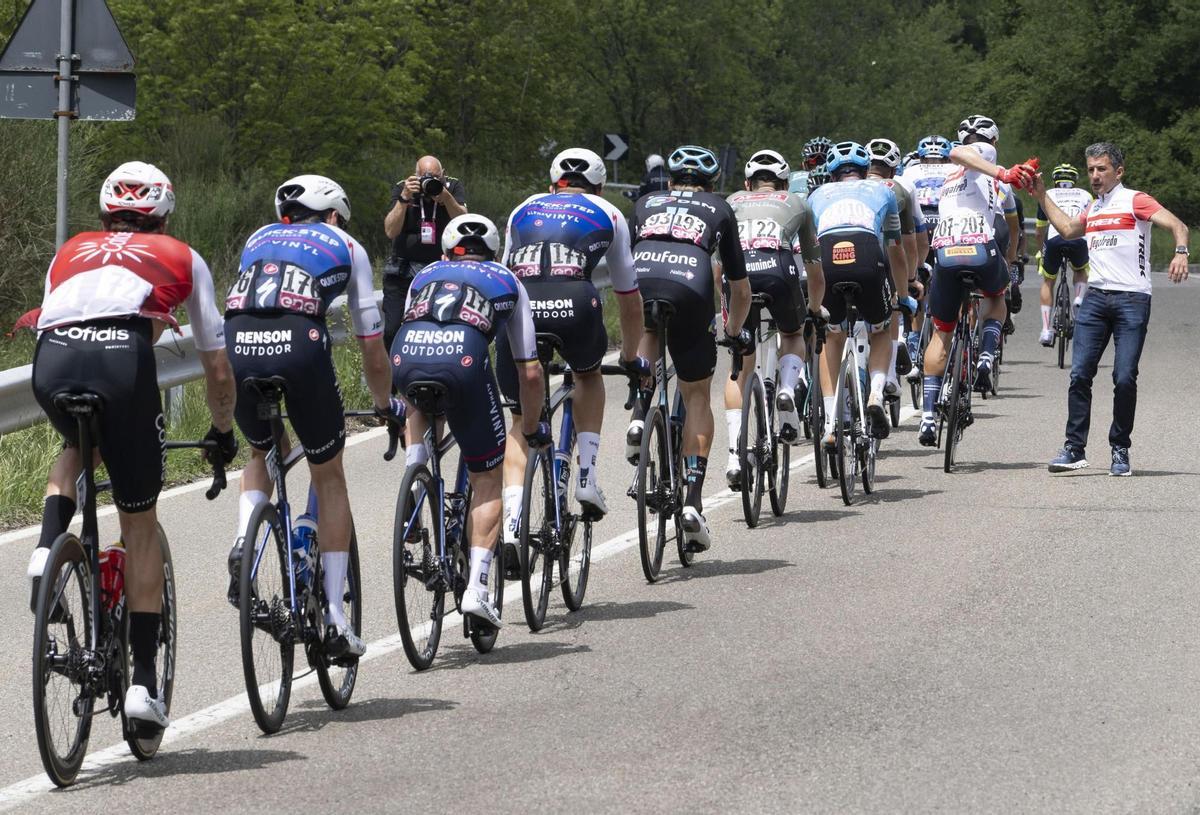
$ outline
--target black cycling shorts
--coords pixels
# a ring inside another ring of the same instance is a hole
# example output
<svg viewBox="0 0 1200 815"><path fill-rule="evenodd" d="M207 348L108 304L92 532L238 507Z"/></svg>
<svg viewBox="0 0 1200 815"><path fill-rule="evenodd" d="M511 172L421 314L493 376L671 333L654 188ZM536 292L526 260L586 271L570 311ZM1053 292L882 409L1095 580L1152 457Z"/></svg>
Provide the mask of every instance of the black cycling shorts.
<svg viewBox="0 0 1200 815"><path fill-rule="evenodd" d="M258 418L257 407L262 398L255 389L242 385L246 378L280 376L288 382L285 403L288 419L310 462L320 464L332 460L343 449L345 442L344 406L331 355L331 344L323 318L294 314L264 314L242 313L226 320L225 335L227 350L238 386L235 419L248 442L257 450L269 450L273 443L269 421Z"/></svg>
<svg viewBox="0 0 1200 815"><path fill-rule="evenodd" d="M806 301L795 257L790 251L761 251L751 250L744 253L752 293L769 295L771 301L767 308L779 331L786 334L798 333L802 327ZM727 280L723 285L726 304L730 300ZM745 326L753 331L757 326Z"/></svg>
<svg viewBox="0 0 1200 815"><path fill-rule="evenodd" d="M833 289L838 282L854 282L862 286L855 302L860 318L879 329L890 322L891 314L890 300L893 288L886 258L875 234L858 231L825 234L819 239L825 283L825 292L822 304L828 311L830 326L838 326L846 320L846 300Z"/></svg>
<svg viewBox="0 0 1200 815"><path fill-rule="evenodd" d="M499 394L489 359L489 340L475 328L458 324L443 325L426 319L404 323L397 333L390 350L393 383L399 393L405 395L409 384L421 380L438 382L447 388L446 420L469 470L473 472L487 472L502 463L505 449L506 431Z"/></svg>
<svg viewBox="0 0 1200 815"><path fill-rule="evenodd" d="M677 376L682 382L697 382L712 376L716 363L716 343L711 328L715 312L711 294L707 296L684 283L650 274L639 274L639 284L644 304L654 300L666 300L674 306L674 312L667 325L667 348ZM646 329L654 329L647 319Z"/></svg>
<svg viewBox="0 0 1200 815"><path fill-rule="evenodd" d="M601 298L591 281L548 281L532 278L524 281L531 305L535 332L556 334L562 341L561 356L574 371L587 373L599 367L607 350L608 339L603 320ZM506 333L501 333L496 340L496 374L501 392L506 400L519 402L519 390L516 371ZM520 414L519 407L514 412Z"/></svg>
<svg viewBox="0 0 1200 815"><path fill-rule="evenodd" d="M99 437L96 443L111 480L114 504L125 513L143 512L154 507L163 483L165 468L165 428L157 379L150 320L142 318L97 320L43 331L34 354L32 385L37 402L69 446L79 446L76 418L55 409L52 398L59 393L96 393L104 402L97 420Z"/></svg>
<svg viewBox="0 0 1200 815"><path fill-rule="evenodd" d="M1073 269L1080 270L1087 265L1089 261L1087 241L1083 238L1066 240L1059 234L1045 241L1043 248L1043 255L1039 269L1040 274L1047 279L1052 279L1056 278L1065 261L1069 261Z"/></svg>
<svg viewBox="0 0 1200 815"><path fill-rule="evenodd" d="M929 311L938 330L945 332L952 331L957 322L965 287L961 279L963 274L968 272L975 275L977 289L987 296L997 296L1003 293L1010 282L1008 269L994 240L986 244L939 248L936 252L937 258L928 298Z"/></svg>

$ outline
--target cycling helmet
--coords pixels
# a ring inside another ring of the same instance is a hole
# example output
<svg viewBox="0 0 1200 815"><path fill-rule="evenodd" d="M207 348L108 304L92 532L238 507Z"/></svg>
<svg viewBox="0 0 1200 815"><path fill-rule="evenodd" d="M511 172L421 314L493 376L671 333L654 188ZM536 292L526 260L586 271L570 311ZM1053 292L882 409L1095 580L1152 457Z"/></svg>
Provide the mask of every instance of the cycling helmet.
<svg viewBox="0 0 1200 815"><path fill-rule="evenodd" d="M490 254L493 258L498 251L500 243L499 233L494 223L484 216L474 213L466 213L452 219L445 228L442 239L443 252L450 257L466 254Z"/></svg>
<svg viewBox="0 0 1200 815"><path fill-rule="evenodd" d="M156 218L165 218L172 213L175 207L175 197L170 180L163 172L153 165L138 161L130 161L118 166L103 182L99 198L101 214L109 214L122 211L133 212Z"/></svg>
<svg viewBox="0 0 1200 815"><path fill-rule="evenodd" d="M810 171L807 180L808 191L810 194L824 184L831 180L830 174L823 165Z"/></svg>
<svg viewBox="0 0 1200 815"><path fill-rule="evenodd" d="M668 171L673 179L695 178L705 184L713 182L719 174L720 168L717 156L709 149L701 146L691 145L685 145L676 148L669 156L667 162Z"/></svg>
<svg viewBox="0 0 1200 815"><path fill-rule="evenodd" d="M825 162L828 151L832 146L832 142L827 137L814 137L806 142L803 146L802 151L802 158L804 166L810 170L817 167Z"/></svg>
<svg viewBox="0 0 1200 815"><path fill-rule="evenodd" d="M958 140L965 142L968 136L974 134L987 141L994 142L998 140L999 130L995 122L989 118L981 115L972 115L960 122L958 128Z"/></svg>
<svg viewBox="0 0 1200 815"><path fill-rule="evenodd" d="M951 148L951 143L944 136L938 135L929 135L919 140L916 152L919 158L948 158Z"/></svg>
<svg viewBox="0 0 1200 815"><path fill-rule="evenodd" d="M882 138L876 138L866 143L866 148L872 162L879 162L892 169L896 169L902 159L898 146L890 140Z"/></svg>
<svg viewBox="0 0 1200 815"><path fill-rule="evenodd" d="M659 167L664 167L665 161L661 155L654 153L656 154L651 154L647 157L645 162L646 170L649 171Z"/></svg>
<svg viewBox="0 0 1200 815"><path fill-rule="evenodd" d="M904 155L902 160L900 169L902 170L915 163L919 162L920 158L918 151L914 150Z"/></svg>
<svg viewBox="0 0 1200 815"><path fill-rule="evenodd" d="M603 161L597 153L585 148L569 148L559 153L553 159L550 169L550 178L552 183L557 185L564 176L574 175L582 177L588 184L595 186L601 186L606 181L606 169Z"/></svg>
<svg viewBox="0 0 1200 815"><path fill-rule="evenodd" d="M779 180L785 181L789 178L790 168L786 160L776 151L765 149L757 152L749 159L744 168L745 177L748 181L756 174L762 172L769 173Z"/></svg>
<svg viewBox="0 0 1200 815"><path fill-rule="evenodd" d="M1053 168L1052 173L1053 181L1057 182L1064 181L1074 183L1078 178L1078 170L1072 165L1068 163L1063 163Z"/></svg>
<svg viewBox="0 0 1200 815"><path fill-rule="evenodd" d="M869 166L871 157L866 148L856 142L847 141L838 143L830 148L824 168L831 178L847 167L857 168L865 173Z"/></svg>
<svg viewBox="0 0 1200 815"><path fill-rule="evenodd" d="M321 213L332 209L339 215L343 222L349 222L351 215L350 203L346 194L341 186L329 178L318 175L300 175L285 182L277 188L275 199L275 210L281 221L292 204L296 204L314 212Z"/></svg>

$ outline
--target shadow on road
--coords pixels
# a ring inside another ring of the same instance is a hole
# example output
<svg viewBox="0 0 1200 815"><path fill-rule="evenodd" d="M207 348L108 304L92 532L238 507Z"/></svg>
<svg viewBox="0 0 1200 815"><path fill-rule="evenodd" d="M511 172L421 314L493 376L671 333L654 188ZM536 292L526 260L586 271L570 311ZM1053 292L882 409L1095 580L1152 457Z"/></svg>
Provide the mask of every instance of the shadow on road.
<svg viewBox="0 0 1200 815"><path fill-rule="evenodd" d="M879 503L889 503L919 499L932 495L941 494L942 490L903 489L897 488L886 488L865 497L864 503L870 504Z"/></svg>
<svg viewBox="0 0 1200 815"><path fill-rule="evenodd" d="M719 576L728 576L755 575L783 568L792 568L795 564L790 561L771 559L703 560L704 555L699 555L691 567L679 567L669 572L665 572L657 583L664 584L700 578Z"/></svg>
<svg viewBox="0 0 1200 815"><path fill-rule="evenodd" d="M495 648L490 654L481 655L469 644L446 648L444 644L429 672L463 669L478 664L498 665L509 664L519 664L590 652L590 646L542 639L505 645L502 632ZM512 616L505 615L506 625L526 629L518 595L515 604L509 612Z"/></svg>
<svg viewBox="0 0 1200 815"><path fill-rule="evenodd" d="M992 471L1012 471L1042 469L1046 468L1046 462L962 462L954 464L954 473L971 474Z"/></svg>
<svg viewBox="0 0 1200 815"><path fill-rule="evenodd" d="M790 511L784 516L789 520L804 523L836 521L846 517L860 515L857 511L849 509L838 509L836 510L798 510ZM837 495L837 490L835 486L831 495Z"/></svg>
<svg viewBox="0 0 1200 815"><path fill-rule="evenodd" d="M430 712L441 712L453 710L459 704L453 701L436 699L386 698L371 698L362 700L353 700L348 707L340 711L333 711L321 700L307 701L290 711L279 734L318 731L331 724L353 723L399 719L409 715Z"/></svg>
<svg viewBox="0 0 1200 815"><path fill-rule="evenodd" d="M307 756L294 751L261 748L226 750L214 750L195 748L175 750L167 747L151 761L141 762L130 756L128 761L102 768L94 774L82 778L72 787L53 793L69 795L74 791L106 786L119 786L134 780L146 780L161 777L216 774L268 768L273 765L294 760L307 760Z"/></svg>
<svg viewBox="0 0 1200 815"><path fill-rule="evenodd" d="M671 601L638 601L626 603L603 602L593 605L585 604L578 612L570 613L564 609L558 619L551 619L548 614L548 621L541 633L556 633L574 630L586 623L654 618L661 614L694 609L692 605Z"/></svg>

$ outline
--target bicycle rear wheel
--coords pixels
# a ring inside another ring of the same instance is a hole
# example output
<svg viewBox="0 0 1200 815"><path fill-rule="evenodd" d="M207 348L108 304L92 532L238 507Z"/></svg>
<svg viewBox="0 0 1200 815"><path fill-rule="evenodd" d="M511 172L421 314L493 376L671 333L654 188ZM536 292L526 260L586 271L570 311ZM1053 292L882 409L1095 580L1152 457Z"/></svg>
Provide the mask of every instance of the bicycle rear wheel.
<svg viewBox="0 0 1200 815"><path fill-rule="evenodd" d="M437 651L442 630L445 590L438 553L438 536L445 533L439 525L440 508L434 505L438 495L433 478L424 464L408 467L402 480L397 501L393 543L393 586L397 623L405 653L411 665L417 670L429 669ZM498 564L496 571L503 572L503 566Z"/></svg>
<svg viewBox="0 0 1200 815"><path fill-rule="evenodd" d="M1060 280L1056 290L1055 316L1054 325L1058 341L1058 367L1064 370L1068 347L1073 333L1073 321L1070 289L1065 279L1066 268L1059 272Z"/></svg>
<svg viewBox="0 0 1200 815"><path fill-rule="evenodd" d="M570 528L567 540L560 552L560 587L564 602L570 611L577 611L582 606L590 571L591 551L593 540L593 529L591 520L577 519Z"/></svg>
<svg viewBox="0 0 1200 815"><path fill-rule="evenodd" d="M757 526L760 515L765 476L764 467L766 461L767 441L766 414L760 378L756 372L749 374L743 396L741 426L737 447L741 472L741 501L745 520L749 528Z"/></svg>
<svg viewBox="0 0 1200 815"><path fill-rule="evenodd" d="M866 434L859 434L857 441L858 465L860 470L864 494L871 494L874 490L877 456L879 443L877 439Z"/></svg>
<svg viewBox="0 0 1200 815"><path fill-rule="evenodd" d="M245 684L252 713L257 724L264 733L276 733L282 725L289 704L295 645L295 623L292 615L288 574L289 554L275 506L264 502L256 508L249 521L241 563L239 606L241 653Z"/></svg>
<svg viewBox="0 0 1200 815"><path fill-rule="evenodd" d="M84 686L89 654L96 648L92 636L92 600L95 587L86 554L78 538L70 533L63 533L52 545L39 586L32 658L33 703L37 741L42 764L55 786L64 787L73 783L86 755L95 700L92 689Z"/></svg>
<svg viewBox="0 0 1200 815"><path fill-rule="evenodd" d="M944 472L949 473L953 470L957 445L962 436L964 412L964 399L969 398L962 390L971 386L964 379L964 374L971 361L964 343L960 342L960 337L956 334L948 364L952 365L950 382L948 387L945 407L946 413L946 442L944 450Z"/></svg>
<svg viewBox="0 0 1200 815"><path fill-rule="evenodd" d="M823 444L825 421L823 396L818 368L817 357L813 355L812 362L809 366L809 379L808 402L806 411L807 423L812 429L811 437L813 445L815 472L819 488L827 488L829 481L826 454Z"/></svg>
<svg viewBox="0 0 1200 815"><path fill-rule="evenodd" d="M769 442L771 446L770 465L768 469L768 494L773 515L779 517L785 512L790 478L790 444L784 442L778 432L773 432L778 424L778 418L772 398L768 403L768 425L772 430Z"/></svg>
<svg viewBox="0 0 1200 815"><path fill-rule="evenodd" d="M644 576L651 584L657 580L661 569L666 541L666 525L669 519L671 507L670 465L668 461L665 414L660 406L654 406L645 418L638 468L636 497L638 513L639 551Z"/></svg>
<svg viewBox="0 0 1200 815"><path fill-rule="evenodd" d="M852 356L843 364L837 387L834 408L837 412L835 416L835 451L837 475L844 505L851 505L856 491L859 472L859 458L857 454L858 432L858 424L856 420L858 407L853 396L853 384L849 379L858 375Z"/></svg>
<svg viewBox="0 0 1200 815"><path fill-rule="evenodd" d="M335 660L326 656L318 643L314 642L309 647L318 649L319 653L313 654L319 683L324 699L332 710L343 710L349 703L355 687L359 662L358 657L343 657ZM352 522L347 574L341 597L333 600L349 606L349 612L346 616L355 634L362 637L362 590L359 554L355 527ZM331 599L324 596L322 579L316 589L321 592L321 609L325 608ZM321 572L318 567L318 579Z"/></svg>
<svg viewBox="0 0 1200 815"><path fill-rule="evenodd" d="M176 658L177 624L177 608L172 556L166 535L159 524L157 531L160 550L162 555L164 584L157 657L158 677L157 698L162 699L169 715L172 701ZM160 745L164 730L154 730L141 735L122 715L123 733L133 755L139 760L148 760L155 755ZM126 684L132 673L132 665L128 648L128 630L127 622L123 631L123 649L126 669L124 673Z"/></svg>
<svg viewBox="0 0 1200 815"><path fill-rule="evenodd" d="M557 487L552 471L553 453L548 450L529 450L524 481L523 503L521 508L519 549L521 572L521 587L525 618L531 631L538 631L543 627L553 582L554 558L547 557L560 537L561 530L556 528Z"/></svg>

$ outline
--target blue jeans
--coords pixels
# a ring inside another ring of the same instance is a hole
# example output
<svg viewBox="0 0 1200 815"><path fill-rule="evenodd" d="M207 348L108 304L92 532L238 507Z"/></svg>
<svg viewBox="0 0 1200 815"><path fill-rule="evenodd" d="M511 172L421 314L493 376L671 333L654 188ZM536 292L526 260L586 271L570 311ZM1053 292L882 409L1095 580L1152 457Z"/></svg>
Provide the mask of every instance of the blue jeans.
<svg viewBox="0 0 1200 815"><path fill-rule="evenodd" d="M1130 447L1136 409L1138 365L1147 333L1152 298L1147 293L1103 290L1089 287L1077 314L1074 335L1074 346L1068 398L1067 443L1081 450L1085 449L1089 431L1093 381L1100 360L1111 338L1114 344L1113 380L1114 384L1113 419L1109 434L1110 445L1116 447Z"/></svg>

